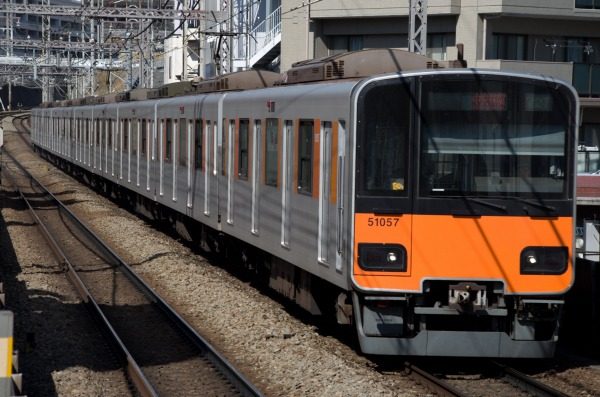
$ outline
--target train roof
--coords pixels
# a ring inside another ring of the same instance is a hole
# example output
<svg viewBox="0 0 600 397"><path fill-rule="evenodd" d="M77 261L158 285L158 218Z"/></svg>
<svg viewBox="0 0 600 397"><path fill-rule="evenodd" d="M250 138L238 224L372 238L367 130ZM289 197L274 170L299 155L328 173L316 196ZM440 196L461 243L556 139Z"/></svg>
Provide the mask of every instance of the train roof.
<svg viewBox="0 0 600 397"><path fill-rule="evenodd" d="M362 50L338 54L326 57L297 62L293 64L291 68L282 74L270 71L255 69L227 74L209 79L197 79L169 84L153 89L142 88L116 94L42 103L41 108L63 107L146 100L213 92L250 90L278 86L286 86L305 83L328 82L361 78L388 73L404 72L413 70L434 69L452 67L466 67L464 61L437 61L421 55L403 50L390 48Z"/></svg>

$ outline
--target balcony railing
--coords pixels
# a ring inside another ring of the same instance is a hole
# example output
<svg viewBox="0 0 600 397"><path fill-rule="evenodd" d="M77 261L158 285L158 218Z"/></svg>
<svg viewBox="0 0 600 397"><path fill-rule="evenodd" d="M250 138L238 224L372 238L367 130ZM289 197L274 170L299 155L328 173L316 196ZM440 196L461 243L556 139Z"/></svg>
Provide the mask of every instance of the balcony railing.
<svg viewBox="0 0 600 397"><path fill-rule="evenodd" d="M262 22L255 27L251 32L249 43L249 60L254 60L259 53L264 52L266 53L272 47L277 44L277 41L281 39L281 7L279 7L274 11Z"/></svg>

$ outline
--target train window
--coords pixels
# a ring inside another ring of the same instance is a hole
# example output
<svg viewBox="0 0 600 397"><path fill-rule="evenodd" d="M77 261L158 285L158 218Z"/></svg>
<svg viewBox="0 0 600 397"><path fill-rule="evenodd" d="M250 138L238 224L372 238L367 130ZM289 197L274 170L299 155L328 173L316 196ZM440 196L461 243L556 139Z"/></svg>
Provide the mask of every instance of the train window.
<svg viewBox="0 0 600 397"><path fill-rule="evenodd" d="M221 135L221 173L223 176L227 175L227 152L228 138L226 132L226 126L227 124L226 119L223 119L222 124L222 128L220 133Z"/></svg>
<svg viewBox="0 0 600 397"><path fill-rule="evenodd" d="M195 169L202 169L202 158L203 140L202 119L195 119L195 146L194 152L195 154L194 159Z"/></svg>
<svg viewBox="0 0 600 397"><path fill-rule="evenodd" d="M312 180L313 142L314 122L311 120L301 120L299 127L298 158L298 192L305 194L312 194Z"/></svg>
<svg viewBox="0 0 600 397"><path fill-rule="evenodd" d="M164 153L164 160L168 162L170 162L171 158L172 144L172 121L171 119L167 119L165 120L164 121L164 129L163 127L165 141L164 148L165 152Z"/></svg>
<svg viewBox="0 0 600 397"><path fill-rule="evenodd" d="M130 120L125 118L122 122L122 140L123 138L122 147L124 152L128 151L129 138L130 126Z"/></svg>
<svg viewBox="0 0 600 397"><path fill-rule="evenodd" d="M132 156L136 156L138 151L138 145L139 137L138 139L139 132L140 120L138 119L136 120L131 120L131 152Z"/></svg>
<svg viewBox="0 0 600 397"><path fill-rule="evenodd" d="M100 144L100 131L101 133L100 124L100 119L96 119L95 122L95 135L96 145L99 146Z"/></svg>
<svg viewBox="0 0 600 397"><path fill-rule="evenodd" d="M108 148L110 149L112 148L113 136L113 130L112 125L113 127L113 122L110 118L108 121L107 119L107 140Z"/></svg>
<svg viewBox="0 0 600 397"><path fill-rule="evenodd" d="M379 83L366 88L360 99L359 110L359 146L357 150L358 160L358 168L363 171L358 174L358 194L366 196L407 196L407 174L410 109L410 97L403 86L397 83Z"/></svg>
<svg viewBox="0 0 600 397"><path fill-rule="evenodd" d="M267 119L266 124L265 154L265 184L271 186L277 186L278 166L278 119Z"/></svg>
<svg viewBox="0 0 600 397"><path fill-rule="evenodd" d="M181 118L179 121L179 146L178 150L179 164L183 166L187 165L186 164L187 154L186 146L187 142L187 123L185 118Z"/></svg>
<svg viewBox="0 0 600 397"><path fill-rule="evenodd" d="M420 142L420 195L438 197L449 196L470 196L493 197L514 196L537 198L562 198L569 191L565 178L568 163L566 154L569 119L568 114L560 110L567 107L561 92L540 84L510 81L499 78L495 80L466 79L446 81L433 80L423 81L421 109L423 117L427 122L422 125Z"/></svg>
<svg viewBox="0 0 600 397"><path fill-rule="evenodd" d="M140 151L143 156L147 153L147 133L148 135L147 126L148 124L146 119L141 120L141 144Z"/></svg>
<svg viewBox="0 0 600 397"><path fill-rule="evenodd" d="M248 179L248 164L249 158L248 154L249 132L249 119L239 119L238 144L238 176L242 179Z"/></svg>

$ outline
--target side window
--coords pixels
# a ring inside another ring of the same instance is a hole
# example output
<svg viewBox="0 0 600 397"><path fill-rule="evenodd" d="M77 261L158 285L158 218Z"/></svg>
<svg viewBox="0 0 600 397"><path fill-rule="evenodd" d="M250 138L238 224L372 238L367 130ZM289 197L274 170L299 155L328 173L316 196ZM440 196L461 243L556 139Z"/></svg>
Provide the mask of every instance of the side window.
<svg viewBox="0 0 600 397"><path fill-rule="evenodd" d="M110 120L107 120L108 127L107 131L108 139L108 148L110 149L112 148L113 134L113 120L109 119Z"/></svg>
<svg viewBox="0 0 600 397"><path fill-rule="evenodd" d="M140 120L138 119L136 120L132 119L131 122L131 153L133 156L137 155L138 145L138 132L140 124Z"/></svg>
<svg viewBox="0 0 600 397"><path fill-rule="evenodd" d="M165 152L164 153L164 160L168 162L172 161L171 160L172 142L172 121L171 119L167 119L165 120L164 121L164 129L163 127L165 141L164 148Z"/></svg>
<svg viewBox="0 0 600 397"><path fill-rule="evenodd" d="M186 119L182 118L179 121L179 148L178 152L179 162L180 165L184 166L186 165L187 151L187 145L186 147L187 139L187 124Z"/></svg>
<svg viewBox="0 0 600 397"><path fill-rule="evenodd" d="M248 154L248 149L249 119L240 119L239 123L238 152L238 176L242 179L248 179L248 163L249 159Z"/></svg>
<svg viewBox="0 0 600 397"><path fill-rule="evenodd" d="M146 119L143 119L141 123L141 141L140 154L145 155L147 151L147 144L148 124Z"/></svg>
<svg viewBox="0 0 600 397"><path fill-rule="evenodd" d="M277 186L278 166L278 119L267 119L266 125L265 154L265 184L271 186Z"/></svg>
<svg viewBox="0 0 600 397"><path fill-rule="evenodd" d="M100 144L100 140L101 126L100 128L101 123L100 119L96 119L95 122L95 135L96 145L99 146Z"/></svg>
<svg viewBox="0 0 600 397"><path fill-rule="evenodd" d="M311 195L312 191L312 170L313 148L313 140L314 122L311 120L301 120L299 127L298 158L298 192Z"/></svg>
<svg viewBox="0 0 600 397"><path fill-rule="evenodd" d="M122 146L124 152L127 152L128 148L129 138L130 119L124 119L122 123L122 135L123 139Z"/></svg>
<svg viewBox="0 0 600 397"><path fill-rule="evenodd" d="M202 168L203 141L202 126L202 119L196 119L195 122L195 131L194 135L195 137L194 166L197 170Z"/></svg>

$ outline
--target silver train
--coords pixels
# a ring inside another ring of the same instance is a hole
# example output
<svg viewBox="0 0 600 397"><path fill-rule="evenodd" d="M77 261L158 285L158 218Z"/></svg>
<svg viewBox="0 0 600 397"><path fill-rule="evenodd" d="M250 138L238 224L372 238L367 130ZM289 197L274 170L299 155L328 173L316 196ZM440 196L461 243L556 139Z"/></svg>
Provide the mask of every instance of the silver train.
<svg viewBox="0 0 600 397"><path fill-rule="evenodd" d="M295 65L277 84L262 88L236 90L234 75L203 83L207 90L175 97L104 103L54 103L32 110L32 137L37 149L55 161L84 173L87 179L133 195L137 206L148 211L161 207L182 234L194 234L205 247L237 258L266 275L269 285L314 314L334 314L340 324L355 323L362 351L371 354L450 356L549 357L554 352L563 297L573 281L573 172L578 98L570 87L553 79L497 71L445 68L428 58L395 50L361 51ZM267 74L249 72L267 86ZM241 73L242 82L251 78Z"/></svg>

